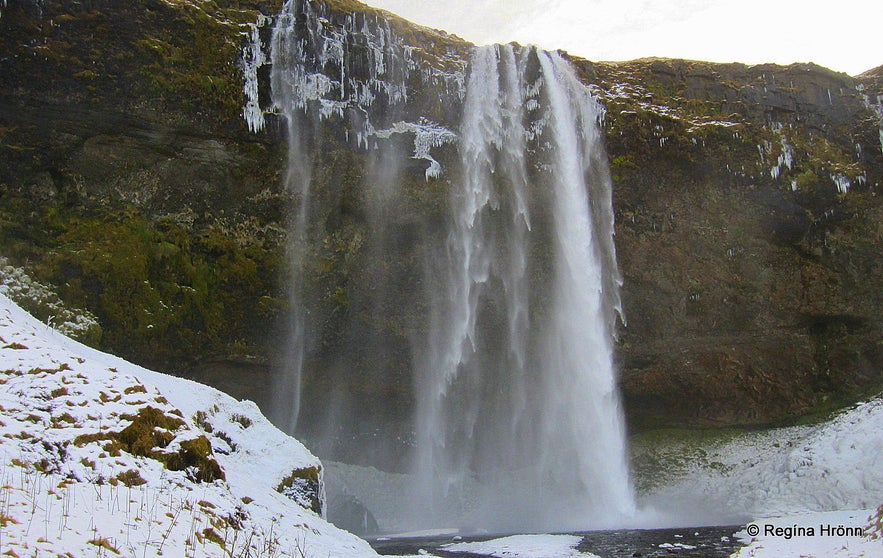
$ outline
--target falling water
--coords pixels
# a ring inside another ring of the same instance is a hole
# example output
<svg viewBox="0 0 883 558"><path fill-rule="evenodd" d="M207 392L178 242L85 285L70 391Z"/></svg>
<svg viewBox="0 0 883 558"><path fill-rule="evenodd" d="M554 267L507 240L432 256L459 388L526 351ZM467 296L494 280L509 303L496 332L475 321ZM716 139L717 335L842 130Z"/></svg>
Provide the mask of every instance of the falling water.
<svg viewBox="0 0 883 558"><path fill-rule="evenodd" d="M386 20L361 14L338 14L336 22L325 3L300 0L287 0L273 23L268 57L264 52L259 29L270 21L262 17L253 27L243 52L246 104L242 113L252 131L262 130L266 124L259 97L258 72L269 61L272 102L269 112L279 114L288 142L288 157L284 186L292 205L288 226L287 260L290 264L287 279L291 311L287 323L287 340L274 381L271 414L275 423L294 434L300 416L301 382L311 324L306 320L303 263L307 256L316 213L311 202L317 196L311 189L314 150L318 148L319 128L324 121L334 122L356 149L366 149L393 134L411 132L415 134L415 156L434 162L428 150L433 146L451 141L450 132L430 125L399 122L387 129L378 130L375 126L387 125L407 99L408 66L404 48L393 35ZM383 176L373 176L373 183L390 183L395 175L396 162L384 149L378 155ZM382 200L395 200L395 194L387 190L372 192L373 197ZM385 207L375 204L368 210L372 216L382 216ZM347 55L348 43L357 44L360 56Z"/></svg>
<svg viewBox="0 0 883 558"><path fill-rule="evenodd" d="M290 9L281 12L273 32L271 46L271 62L274 70L271 74L271 85L275 109L283 116L288 144L288 155L284 185L286 194L293 199L295 207L289 218L289 236L287 247L289 303L292 309L287 321L287 338L279 374L273 390L272 412L274 421L288 431L293 432L299 415L301 378L305 346L305 318L301 310L303 274L302 265L308 225L311 166L310 155L306 145L305 130L307 118L302 109L303 90L307 81L302 60L306 58L304 50L308 46L292 31L296 23L296 13Z"/></svg>
<svg viewBox="0 0 883 558"><path fill-rule="evenodd" d="M368 153L361 185L367 196L364 208L373 272L382 281L387 216L397 212L397 181L409 159L426 161L425 181L441 181L448 196L447 223L442 235L424 239L423 294L414 294L415 307L427 308L424 337L413 336L414 442L409 489L396 497L397 528L457 526L498 531L564 530L616 525L633 511L621 413L612 362L613 323L619 310L619 277L615 259L610 181L598 128L603 111L560 55L510 45L475 48L464 88L455 93L463 108L457 133L406 110L413 75L426 91L449 91L450 84L464 84L462 74L422 70L382 18L357 14L332 16L322 3L288 0L274 22L268 54L264 53L258 22L244 51L247 105L242 113L253 131L265 126L257 81L261 65L271 63L272 112L278 114L289 139L285 188L292 201L289 245L291 308L285 364L275 378L273 420L290 432L300 432L300 383L311 325L304 310L305 261L314 232L326 227L318 218L312 156L321 146L322 129L334 129L354 149ZM366 407L333 384L327 393L312 393L310 406L326 416L324 423L357 428ZM429 151L451 143L458 145L459 163L445 160L445 169ZM412 154L393 146L392 135L414 134ZM384 344L383 337L353 336L358 343ZM381 309L387 300L378 294L366 307Z"/></svg>
<svg viewBox="0 0 883 558"><path fill-rule="evenodd" d="M507 45L478 48L473 55L460 131L462 181L450 201L451 227L445 253L438 257L445 283L434 303L427 351L418 375L416 476L419 480L415 515L423 511L428 525L467 516L473 526L507 531L576 528L614 524L632 512L633 504L625 457L624 430L612 363L612 344L619 283L612 238L611 187L598 130L601 109L559 55Z"/></svg>

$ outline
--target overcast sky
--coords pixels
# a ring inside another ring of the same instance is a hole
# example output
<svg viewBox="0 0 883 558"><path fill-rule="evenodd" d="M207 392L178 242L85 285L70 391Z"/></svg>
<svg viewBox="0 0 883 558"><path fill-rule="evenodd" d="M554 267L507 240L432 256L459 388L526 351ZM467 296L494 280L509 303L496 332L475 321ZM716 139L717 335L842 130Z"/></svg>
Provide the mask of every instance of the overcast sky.
<svg viewBox="0 0 883 558"><path fill-rule="evenodd" d="M368 4L389 10L417 23L451 32L477 44L513 41L536 44L548 49L560 48L593 61L626 60L649 56L683 58L721 62L773 63L812 62L853 75L883 64L883 0L509 0L365 0Z"/></svg>

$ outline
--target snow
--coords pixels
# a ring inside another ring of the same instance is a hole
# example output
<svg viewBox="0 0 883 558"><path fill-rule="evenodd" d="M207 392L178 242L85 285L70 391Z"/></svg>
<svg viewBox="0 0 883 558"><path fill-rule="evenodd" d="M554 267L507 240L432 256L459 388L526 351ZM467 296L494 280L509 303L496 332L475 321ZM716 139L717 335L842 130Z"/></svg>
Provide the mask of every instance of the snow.
<svg viewBox="0 0 883 558"><path fill-rule="evenodd" d="M70 309L65 307L54 289L35 280L22 269L11 265L6 258L0 256L0 293L21 304L25 304L36 313L44 315L46 320L57 330L68 336L80 339L87 338L96 331L100 329L97 319L93 314L81 309Z"/></svg>
<svg viewBox="0 0 883 558"><path fill-rule="evenodd" d="M682 543L663 543L659 545L659 548L666 549L676 550L680 549L687 550L693 550L697 548L696 546L686 544Z"/></svg>
<svg viewBox="0 0 883 558"><path fill-rule="evenodd" d="M480 542L454 543L442 546L442 550L447 552L476 554L504 558L548 558L597 557L593 554L580 552L575 549L583 537L572 535L515 535L507 537Z"/></svg>
<svg viewBox="0 0 883 558"><path fill-rule="evenodd" d="M670 521L688 522L702 520L719 524L738 523L753 517L765 517L794 513L868 509L883 504L883 401L879 397L847 410L827 422L815 425L790 427L742 434L725 443L717 443L703 448L703 462L691 464L683 474L645 496L644 503L647 508L678 509L683 517L669 517Z"/></svg>
<svg viewBox="0 0 883 558"><path fill-rule="evenodd" d="M732 558L750 558L797 556L804 558L821 558L836 557L851 558L883 556L883 539L859 536L838 536L837 527L853 527L864 529L871 519L872 510L853 511L820 512L801 514L791 514L783 516L756 520L751 524L760 527L760 534L751 538L745 530L737 534L741 542L746 544L740 551L732 555ZM829 531L822 530L829 527ZM781 529L778 533L775 528Z"/></svg>
<svg viewBox="0 0 883 558"><path fill-rule="evenodd" d="M367 543L331 525L314 512L304 508L275 490L294 470L321 466L318 461L303 445L274 428L250 401L238 401L212 388L145 369L77 343L52 330L0 294L0 546L0 552L11 555L92 555L212 557L217 556L377 556ZM195 466L172 472L156 458L136 456L112 446L110 434L120 432L149 406L168 419L179 419L181 426L155 427L153 433L173 438L159 453L172 454L200 436L210 440L213 458L225 474L225 480L201 481Z"/></svg>

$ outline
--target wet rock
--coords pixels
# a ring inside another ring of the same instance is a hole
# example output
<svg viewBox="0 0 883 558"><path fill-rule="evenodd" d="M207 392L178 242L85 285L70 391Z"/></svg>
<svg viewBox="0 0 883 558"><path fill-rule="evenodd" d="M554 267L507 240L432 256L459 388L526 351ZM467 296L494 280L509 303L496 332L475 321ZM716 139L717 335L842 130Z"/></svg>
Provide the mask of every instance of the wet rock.
<svg viewBox="0 0 883 558"><path fill-rule="evenodd" d="M341 492L329 498L327 519L337 526L361 537L370 537L379 534L379 526L373 514L354 496Z"/></svg>

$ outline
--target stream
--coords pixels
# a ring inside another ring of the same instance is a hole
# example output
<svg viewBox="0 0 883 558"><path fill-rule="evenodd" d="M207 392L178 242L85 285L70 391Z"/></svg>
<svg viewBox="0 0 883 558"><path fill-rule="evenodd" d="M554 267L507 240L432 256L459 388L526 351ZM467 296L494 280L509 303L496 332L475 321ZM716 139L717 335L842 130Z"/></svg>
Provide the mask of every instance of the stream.
<svg viewBox="0 0 883 558"><path fill-rule="evenodd" d="M574 534L583 538L575 550L581 552L594 554L602 558L653 558L677 556L711 558L726 558L743 546L734 534L745 527L741 525L653 529L640 529L593 531ZM379 554L391 556L413 555L427 553L434 556L467 558L481 555L443 550L444 546L454 542L467 542L491 540L501 536L454 537L444 536L401 538L380 538L368 541ZM557 558L552 555L545 558Z"/></svg>

